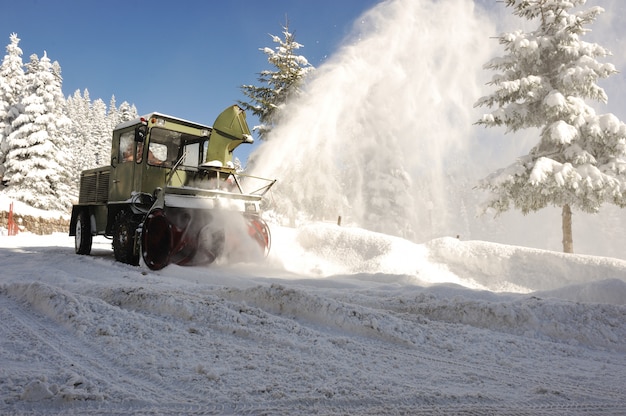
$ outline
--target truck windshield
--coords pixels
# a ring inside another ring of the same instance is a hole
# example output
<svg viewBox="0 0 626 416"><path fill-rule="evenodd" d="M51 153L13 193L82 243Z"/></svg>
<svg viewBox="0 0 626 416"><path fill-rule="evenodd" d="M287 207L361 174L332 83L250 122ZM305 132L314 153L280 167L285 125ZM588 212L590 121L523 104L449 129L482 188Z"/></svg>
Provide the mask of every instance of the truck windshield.
<svg viewBox="0 0 626 416"><path fill-rule="evenodd" d="M151 129L147 157L147 161L149 165L166 167L171 167L175 165L181 155L186 154L181 164L185 166L197 167L200 159L200 143L203 139L202 137L164 129L155 127Z"/></svg>

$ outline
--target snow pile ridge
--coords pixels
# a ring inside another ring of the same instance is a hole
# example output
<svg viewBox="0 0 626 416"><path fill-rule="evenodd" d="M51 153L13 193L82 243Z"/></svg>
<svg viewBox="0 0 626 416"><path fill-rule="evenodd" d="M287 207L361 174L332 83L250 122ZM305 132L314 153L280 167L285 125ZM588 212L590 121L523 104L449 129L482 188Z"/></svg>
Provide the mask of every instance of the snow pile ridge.
<svg viewBox="0 0 626 416"><path fill-rule="evenodd" d="M334 275L358 274L363 273L370 274L403 276L411 278L417 283L435 283L446 281L463 284L457 277L448 271L446 265L434 264L428 261L428 249L422 244L417 244L401 238L357 228L339 226L321 223L314 223L297 229L295 238L301 250L301 256L307 260L307 271L320 276L326 277Z"/></svg>
<svg viewBox="0 0 626 416"><path fill-rule="evenodd" d="M321 269L331 273L360 272L377 268L383 256L390 252L392 244L389 238L359 229L335 226L328 224L316 224L302 227L298 230L297 241L303 249L326 261L326 267Z"/></svg>
<svg viewBox="0 0 626 416"><path fill-rule="evenodd" d="M495 302L458 297L452 300L434 296L425 301L423 296L418 302L403 298L401 310L415 314L422 314L428 319L450 323L456 323L513 334L529 338L545 339L575 345L583 345L626 352L626 347L623 342L626 337L626 307L611 305L591 305L564 301L544 300L535 296L511 302Z"/></svg>
<svg viewBox="0 0 626 416"><path fill-rule="evenodd" d="M71 293L57 287L41 282L35 282L28 284L15 283L6 286L7 294L27 303L34 309L61 325L69 329L78 329L82 332L87 327L87 322L80 322L86 315L82 303Z"/></svg>
<svg viewBox="0 0 626 416"><path fill-rule="evenodd" d="M273 284L269 287L263 286L242 290L228 290L221 293L232 301L253 305L272 314L276 314L300 321L308 321L331 331L346 334L350 333L363 336L369 336L394 342L416 344L424 341L421 332L407 329L400 320L391 315L373 310L366 307L348 304L330 298L311 295L299 290L290 289L278 284Z"/></svg>
<svg viewBox="0 0 626 416"><path fill-rule="evenodd" d="M608 285L597 284L608 279L614 279L626 283L626 261L602 257L567 254L543 250L478 241L462 241L452 238L443 238L434 240L426 244L430 254L431 261L443 263L455 274L464 281L473 281L489 290L497 292L506 292L529 293L535 291L551 291L578 284L579 301L606 303L625 303L624 299L618 300L614 290L621 291L621 285L616 284ZM582 287L595 284L595 289L590 297L586 300Z"/></svg>

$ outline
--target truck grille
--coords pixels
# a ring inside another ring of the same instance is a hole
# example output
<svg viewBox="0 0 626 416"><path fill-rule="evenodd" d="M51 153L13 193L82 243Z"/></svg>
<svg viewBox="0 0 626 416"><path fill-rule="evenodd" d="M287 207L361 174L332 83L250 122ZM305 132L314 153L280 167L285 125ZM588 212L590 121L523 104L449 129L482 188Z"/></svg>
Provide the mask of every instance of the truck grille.
<svg viewBox="0 0 626 416"><path fill-rule="evenodd" d="M81 175L80 185L79 200L79 204L92 203L103 203L108 201L110 170L105 171L85 172Z"/></svg>

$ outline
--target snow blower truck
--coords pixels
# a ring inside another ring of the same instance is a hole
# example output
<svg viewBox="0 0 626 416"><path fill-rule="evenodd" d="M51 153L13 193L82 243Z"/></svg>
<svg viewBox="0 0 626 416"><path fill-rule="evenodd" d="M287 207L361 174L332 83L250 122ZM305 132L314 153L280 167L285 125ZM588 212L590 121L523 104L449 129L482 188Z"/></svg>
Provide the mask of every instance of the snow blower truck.
<svg viewBox="0 0 626 416"><path fill-rule="evenodd" d="M261 217L260 202L276 181L238 173L233 164L232 151L241 144L254 142L241 107L234 105L221 112L212 127L157 113L152 114L119 124L113 131L110 165L81 172L78 204L73 205L68 235L75 237L75 253L84 255L91 254L93 236L102 235L111 239L115 260L138 266L141 258L150 269L158 271L169 264L188 265L210 264L222 255L245 258L266 256L270 250L271 238L269 227Z"/></svg>

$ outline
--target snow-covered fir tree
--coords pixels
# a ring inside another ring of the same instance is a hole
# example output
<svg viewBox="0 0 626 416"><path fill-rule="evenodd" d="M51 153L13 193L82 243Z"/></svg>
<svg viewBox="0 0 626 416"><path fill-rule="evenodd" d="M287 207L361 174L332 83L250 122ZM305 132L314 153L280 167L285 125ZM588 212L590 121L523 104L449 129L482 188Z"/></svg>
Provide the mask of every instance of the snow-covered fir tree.
<svg viewBox="0 0 626 416"><path fill-rule="evenodd" d="M586 0L505 0L506 6L512 8L515 15L538 25L533 32L516 31L499 35L499 41L507 53L488 62L484 68L500 72L492 77L490 84L496 89L493 93L478 100L476 106L496 107L494 111L483 116L477 123L486 126L505 126L507 133L529 128L538 128L539 141L527 155L521 157L511 165L490 175L479 184L493 194L487 205L498 214L513 207L525 213L538 210L550 205L562 208L563 248L565 252L573 252L571 208L595 214L603 203L612 203L622 207L626 206L626 125L612 114L598 114L586 103L586 99L607 102L607 94L596 82L617 72L612 64L597 61L611 54L608 50L595 43L588 43L581 39L589 30L584 27L591 24L604 9L597 7L581 10L573 10L586 4Z"/></svg>
<svg viewBox="0 0 626 416"><path fill-rule="evenodd" d="M118 123L119 116L118 113L118 109L117 109L115 96L113 95L110 100L109 103L108 110L106 118L108 122L108 128L112 131Z"/></svg>
<svg viewBox="0 0 626 416"><path fill-rule="evenodd" d="M273 70L263 70L259 75L258 80L261 86L249 85L241 85L242 92L249 98L251 102L238 101L243 109L250 111L259 118L261 125L253 127L261 139L265 139L279 117L280 109L290 97L299 93L303 80L314 68L303 55L297 55L297 50L304 46L296 42L294 33L290 32L287 22L282 31L284 38L274 35L270 35L273 42L277 44L273 49L269 47L260 48L261 51L267 55L268 62L273 66Z"/></svg>
<svg viewBox="0 0 626 416"><path fill-rule="evenodd" d="M102 99L96 99L93 103L90 98L89 92L86 88L83 93L78 90L66 100L66 112L72 123L71 136L75 139L74 153L75 159L74 168L75 176L77 181L82 170L89 169L104 165L109 162L112 131L118 124L138 117L137 108L125 101L120 104L119 108L115 108L115 96L111 98L108 109Z"/></svg>
<svg viewBox="0 0 626 416"><path fill-rule="evenodd" d="M138 112L135 106L130 104L126 100L120 104L117 114L118 117L116 125L123 122L131 120L138 117Z"/></svg>
<svg viewBox="0 0 626 416"><path fill-rule="evenodd" d="M107 118L107 107L102 99L95 99L92 104L90 114L90 118L91 122L89 128L89 132L90 148L93 149L93 160L95 165L98 166L108 162L110 153L111 143L111 133L112 129L111 124Z"/></svg>
<svg viewBox="0 0 626 416"><path fill-rule="evenodd" d="M12 133L12 123L22 111L20 99L24 89L25 79L22 57L22 50L18 47L20 38L14 33L10 35L10 43L6 48L6 54L0 67L0 180L4 177L6 154L8 149L7 144L7 137Z"/></svg>
<svg viewBox="0 0 626 416"><path fill-rule="evenodd" d="M4 179L8 181L7 195L39 209L66 210L71 204L71 196L69 190L69 157L65 151L68 146L62 134L70 120L62 114L64 98L61 89L60 66L51 63L45 52L41 60L35 55L31 55L30 61L26 66L26 82L21 103L24 107L23 111L12 123L13 130L7 138L6 168Z"/></svg>
<svg viewBox="0 0 626 416"><path fill-rule="evenodd" d="M52 63L52 73L56 82L53 92L55 102L54 113L47 115L55 120L59 129L55 137L55 141L60 151L57 155L59 164L63 167L62 172L61 180L56 187L56 194L59 199L63 199L64 203L59 203L59 209L65 207L69 209L73 201L77 200L78 196L78 189L75 185L73 170L74 151L71 130L72 124L71 120L66 114L66 103L62 91L62 82L61 67L57 60Z"/></svg>
<svg viewBox="0 0 626 416"><path fill-rule="evenodd" d="M112 96L108 108L106 117L109 127L110 131L112 132L118 124L127 121L131 120L138 117L137 109L126 101L122 102L119 107L116 107L116 101L115 96Z"/></svg>
<svg viewBox="0 0 626 416"><path fill-rule="evenodd" d="M62 93L61 67L57 61L51 63L46 53L41 60L34 54L25 66L22 61L22 51L18 46L20 39L13 33L10 37L10 44L6 47L7 53L0 66L0 180L0 190L10 196L38 208L62 210L68 209L78 193L79 174L83 170L109 163L112 130L118 123L138 117L137 108L125 101L116 109L114 95L108 109L102 100L98 99L92 103L88 91L84 89L84 97L78 90L65 100Z"/></svg>
<svg viewBox="0 0 626 416"><path fill-rule="evenodd" d="M84 90L84 98L81 94L80 90L76 90L74 94L66 99L65 108L65 114L70 118L71 122L70 131L67 136L70 137L72 153L71 170L73 174L75 184L79 184L80 172L83 170L92 167L96 167L92 163L92 152L88 145L89 140L88 127L90 123L89 114L90 103L88 90Z"/></svg>

